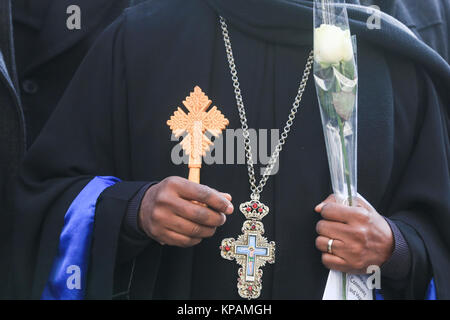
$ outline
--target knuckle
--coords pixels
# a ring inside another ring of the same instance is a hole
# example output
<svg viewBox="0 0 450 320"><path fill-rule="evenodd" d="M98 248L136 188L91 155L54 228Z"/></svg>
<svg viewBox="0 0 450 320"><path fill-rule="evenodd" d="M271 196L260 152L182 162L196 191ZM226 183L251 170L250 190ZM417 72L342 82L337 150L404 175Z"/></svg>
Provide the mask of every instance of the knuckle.
<svg viewBox="0 0 450 320"><path fill-rule="evenodd" d="M194 213L194 219L199 222L205 223L208 218L207 210L205 208L198 206L199 207L195 209L193 215Z"/></svg>
<svg viewBox="0 0 450 320"><path fill-rule="evenodd" d="M199 236L201 234L202 230L202 229L198 224L194 224L191 229L191 234L194 236Z"/></svg>
<svg viewBox="0 0 450 320"><path fill-rule="evenodd" d="M160 210L153 210L151 216L151 223L154 224L160 223L163 217L162 217L163 215Z"/></svg>
<svg viewBox="0 0 450 320"><path fill-rule="evenodd" d="M322 209L322 214L328 215L327 214L331 212L332 212L336 209L334 204L329 202L325 203L325 204Z"/></svg>
<svg viewBox="0 0 450 320"><path fill-rule="evenodd" d="M369 235L369 229L366 227L361 227L360 233L363 241L364 246L368 241Z"/></svg>
<svg viewBox="0 0 450 320"><path fill-rule="evenodd" d="M316 248L320 250L320 239L318 236L315 241L315 244Z"/></svg>
<svg viewBox="0 0 450 320"><path fill-rule="evenodd" d="M222 196L219 196L218 198L220 202L220 204L218 206L219 211L222 212L226 212L227 209L230 204L230 202ZM217 193L218 195L218 192Z"/></svg>
<svg viewBox="0 0 450 320"><path fill-rule="evenodd" d="M358 208L358 213L361 220L361 221L365 222L369 222L370 220L370 215L369 211L364 208Z"/></svg>
<svg viewBox="0 0 450 320"><path fill-rule="evenodd" d="M214 236L215 232L216 232L216 228L208 228L207 233L206 231L206 235L205 237L209 238L213 236Z"/></svg>
<svg viewBox="0 0 450 320"><path fill-rule="evenodd" d="M329 208L329 203L325 203L320 212L321 216L323 217L327 216Z"/></svg>
<svg viewBox="0 0 450 320"><path fill-rule="evenodd" d="M324 225L324 221L322 220L320 220L316 225L316 233L321 234L322 234Z"/></svg>
<svg viewBox="0 0 450 320"><path fill-rule="evenodd" d="M152 222L156 224L157 225L166 225L169 218L166 213L162 210L155 210L152 217Z"/></svg>
<svg viewBox="0 0 450 320"><path fill-rule="evenodd" d="M224 200L221 200L220 208L220 212L224 212L226 211L228 207L228 203Z"/></svg>
<svg viewBox="0 0 450 320"><path fill-rule="evenodd" d="M169 203L170 202L170 198L167 194L167 192L158 192L158 193L155 198L155 201L156 205L165 205Z"/></svg>
<svg viewBox="0 0 450 320"><path fill-rule="evenodd" d="M212 193L212 189L204 185L199 188L198 194L200 201L204 202L208 201Z"/></svg>
<svg viewBox="0 0 450 320"><path fill-rule="evenodd" d="M358 226L355 231L355 235L360 242L365 243L368 235L368 229L364 226Z"/></svg>
<svg viewBox="0 0 450 320"><path fill-rule="evenodd" d="M223 226L227 220L227 217L224 215L226 214L220 213L220 217L217 224L215 225L219 227L219 226Z"/></svg>
<svg viewBox="0 0 450 320"><path fill-rule="evenodd" d="M184 229L184 225L183 220L177 219L172 219L175 221L172 221L173 225L173 230L182 230Z"/></svg>
<svg viewBox="0 0 450 320"><path fill-rule="evenodd" d="M164 189L168 187L170 184L171 177L168 177L164 179L158 184L160 187L160 188Z"/></svg>
<svg viewBox="0 0 450 320"><path fill-rule="evenodd" d="M362 252L362 249L360 245L354 244L352 245L350 245L349 248L350 253L354 256L360 256Z"/></svg>
<svg viewBox="0 0 450 320"><path fill-rule="evenodd" d="M175 176L170 176L172 177L167 177L167 178L163 180L163 185L168 188L174 188L178 187L178 186L180 182L180 178Z"/></svg>
<svg viewBox="0 0 450 320"><path fill-rule="evenodd" d="M328 259L326 254L322 254L321 259L322 264L327 267L328 267L329 263Z"/></svg>
<svg viewBox="0 0 450 320"><path fill-rule="evenodd" d="M221 226L226 222L226 218L224 214L214 214L213 217L211 225L213 227L217 227Z"/></svg>

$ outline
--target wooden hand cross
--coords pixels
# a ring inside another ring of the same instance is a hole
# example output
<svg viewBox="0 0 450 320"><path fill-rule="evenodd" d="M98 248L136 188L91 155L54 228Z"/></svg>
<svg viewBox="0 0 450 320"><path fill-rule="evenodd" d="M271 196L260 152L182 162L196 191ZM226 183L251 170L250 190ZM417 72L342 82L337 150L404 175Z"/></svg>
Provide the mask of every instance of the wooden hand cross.
<svg viewBox="0 0 450 320"><path fill-rule="evenodd" d="M222 113L218 110L216 106L207 111L212 102L197 85L183 103L189 112L187 114L179 107L167 122L173 133L177 138L187 132L181 143L183 149L189 157L189 180L200 184L200 170L202 163L202 158L214 143L205 135L206 130L217 138L229 123Z"/></svg>

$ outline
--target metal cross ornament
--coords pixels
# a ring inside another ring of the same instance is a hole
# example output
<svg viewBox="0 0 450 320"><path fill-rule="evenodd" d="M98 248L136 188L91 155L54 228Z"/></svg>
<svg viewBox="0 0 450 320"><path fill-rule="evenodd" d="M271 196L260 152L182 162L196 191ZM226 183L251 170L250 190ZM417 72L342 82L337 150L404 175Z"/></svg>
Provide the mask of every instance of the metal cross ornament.
<svg viewBox="0 0 450 320"><path fill-rule="evenodd" d="M167 122L175 137L179 137L187 132L181 143L182 148L189 157L189 180L200 184L200 170L202 163L202 158L214 143L204 134L207 131L216 137L220 136L221 132L225 129L229 122L217 108L216 105L207 111L212 102L197 85L183 103L189 112L187 114L179 107Z"/></svg>
<svg viewBox="0 0 450 320"><path fill-rule="evenodd" d="M269 213L269 208L257 200L252 200L240 205L240 211L245 215L247 219L244 223L242 229L243 234L236 239L228 238L223 240L220 247L222 257L229 260L235 259L237 263L241 266L238 271L239 276L237 285L239 294L242 298L255 299L260 296L262 287L262 279L263 271L259 268L268 263L273 264L275 261L275 242L270 242L263 236L264 232L264 225L260 220Z"/></svg>

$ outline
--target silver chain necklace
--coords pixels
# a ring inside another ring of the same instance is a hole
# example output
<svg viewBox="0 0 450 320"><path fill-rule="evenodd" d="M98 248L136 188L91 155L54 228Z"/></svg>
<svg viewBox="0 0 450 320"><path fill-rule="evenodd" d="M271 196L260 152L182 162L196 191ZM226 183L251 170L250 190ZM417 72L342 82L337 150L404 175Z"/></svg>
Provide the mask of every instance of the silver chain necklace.
<svg viewBox="0 0 450 320"><path fill-rule="evenodd" d="M251 192L251 201L240 204L240 210L247 218L242 228L243 234L236 239L230 238L224 239L220 247L222 257L229 260L235 259L240 266L238 284L238 292L241 297L249 299L259 298L262 288L262 272L260 268L266 264L275 262L275 242L269 242L264 236L264 225L260 220L269 213L269 208L259 201L262 192L278 159L292 126L305 90L314 59L313 50L309 55L301 82L287 121L281 136L258 185L257 186L251 150L251 144L246 115L231 43L227 24L224 18L220 16L220 22L230 70L243 133L246 158Z"/></svg>
<svg viewBox="0 0 450 320"><path fill-rule="evenodd" d="M278 159L292 126L301 102L311 70L314 59L313 50L309 55L301 82L287 121L282 134L265 170L258 186L256 186L256 181L254 169L254 163L252 157L246 114L241 91L230 38L228 30L228 27L224 18L220 16L220 22L228 60L237 104L241 123L243 131L245 149L247 161L249 178L251 187L251 198L255 200L259 200L262 191Z"/></svg>

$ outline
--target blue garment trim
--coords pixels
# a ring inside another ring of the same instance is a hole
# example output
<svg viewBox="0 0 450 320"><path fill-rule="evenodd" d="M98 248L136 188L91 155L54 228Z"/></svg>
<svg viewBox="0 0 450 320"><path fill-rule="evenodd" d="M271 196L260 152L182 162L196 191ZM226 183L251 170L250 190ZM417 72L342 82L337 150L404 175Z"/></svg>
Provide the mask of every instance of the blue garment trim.
<svg viewBox="0 0 450 320"><path fill-rule="evenodd" d="M54 261L50 275L40 299L47 300L79 300L84 299L89 260L95 216L96 206L98 198L104 190L120 181L120 179L113 177L94 177L84 188L73 201L65 215L63 228L60 237L58 253Z"/></svg>
<svg viewBox="0 0 450 320"><path fill-rule="evenodd" d="M436 288L434 279L432 279L428 287L424 301L425 300L438 300L437 297ZM378 290L375 290L375 300L384 300L384 298L380 290L376 289Z"/></svg>
<svg viewBox="0 0 450 320"><path fill-rule="evenodd" d="M425 300L438 300L437 297L437 295L435 283L434 279L432 279L427 290L426 296Z"/></svg>

